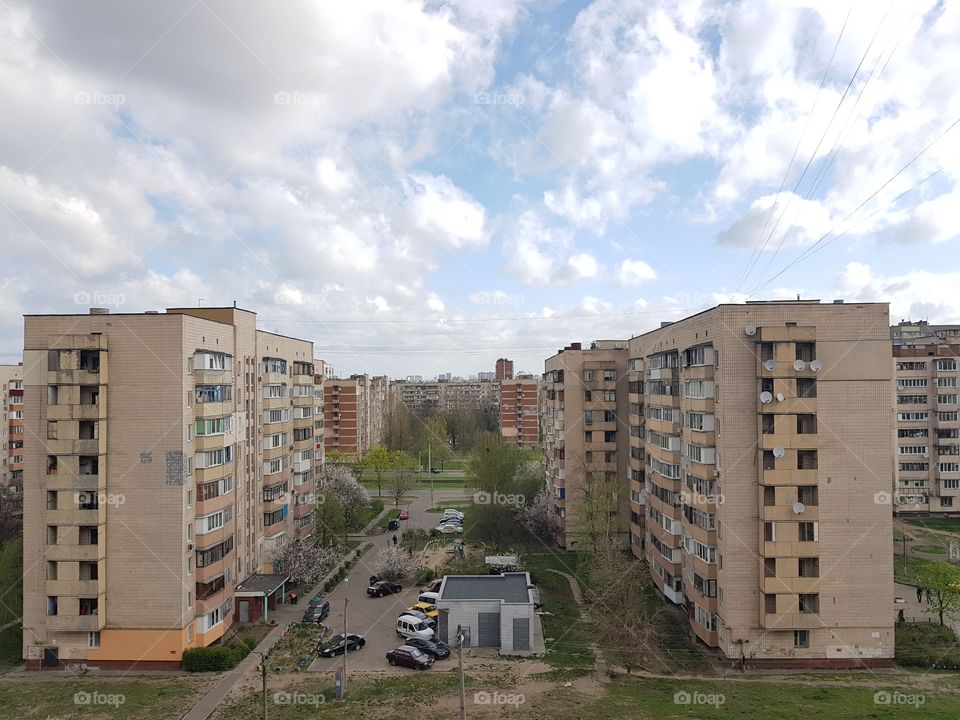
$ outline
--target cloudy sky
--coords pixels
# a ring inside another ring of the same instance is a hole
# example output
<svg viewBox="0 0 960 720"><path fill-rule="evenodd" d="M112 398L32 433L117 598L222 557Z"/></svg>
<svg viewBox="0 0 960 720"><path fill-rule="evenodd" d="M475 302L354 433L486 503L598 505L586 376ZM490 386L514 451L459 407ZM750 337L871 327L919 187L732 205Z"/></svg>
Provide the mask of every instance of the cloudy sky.
<svg viewBox="0 0 960 720"><path fill-rule="evenodd" d="M5 362L20 354L23 313L83 312L92 304L128 313L179 305L237 303L258 312L263 327L315 340L318 354L344 372L433 375L490 369L500 354L514 358L519 369L541 370L543 359L566 341L629 336L719 302L795 296L890 301L892 316L960 322L960 161L960 3L914 0L797 2L479 0L234 3L227 0L5 2L0 5L0 238L3 250L0 347Z"/></svg>

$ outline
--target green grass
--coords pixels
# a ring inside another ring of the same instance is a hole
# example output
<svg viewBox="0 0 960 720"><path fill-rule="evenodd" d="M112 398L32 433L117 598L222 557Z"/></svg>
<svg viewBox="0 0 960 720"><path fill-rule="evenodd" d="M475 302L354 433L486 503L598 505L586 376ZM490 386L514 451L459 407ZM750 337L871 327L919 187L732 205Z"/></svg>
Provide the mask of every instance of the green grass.
<svg viewBox="0 0 960 720"><path fill-rule="evenodd" d="M370 503L359 521L357 529L365 528L368 524L382 512L385 506L382 498L371 498Z"/></svg>
<svg viewBox="0 0 960 720"><path fill-rule="evenodd" d="M917 527L950 532L960 535L960 518L910 518L904 520L908 524Z"/></svg>
<svg viewBox="0 0 960 720"><path fill-rule="evenodd" d="M110 720L119 719L142 719L179 718L200 698L204 689L212 682L213 678L174 677L169 678L139 677L111 678L90 676L81 678L4 678L0 683L0 718L55 718L62 720L78 718ZM74 701L77 693L87 693L91 695L122 697L122 704L82 703L84 695L76 696L80 703Z"/></svg>
<svg viewBox="0 0 960 720"><path fill-rule="evenodd" d="M461 511L465 511L473 507L474 503L472 499L463 499L461 500L453 500L443 501L440 505L426 509L425 512L434 513L441 513L446 509L456 509Z"/></svg>
<svg viewBox="0 0 960 720"><path fill-rule="evenodd" d="M915 545L910 548L912 551L930 554L947 554L948 550L942 546L934 545Z"/></svg>
<svg viewBox="0 0 960 720"><path fill-rule="evenodd" d="M398 508L391 508L380 520L378 526L384 529L386 529L390 520L398 518L402 511Z"/></svg>
<svg viewBox="0 0 960 720"><path fill-rule="evenodd" d="M925 565L935 561L911 557L903 557L899 555L894 558L894 577L896 582L912 585L917 585L917 574Z"/></svg>
<svg viewBox="0 0 960 720"><path fill-rule="evenodd" d="M567 578L552 572L543 572L541 567L541 571L536 573L541 600L548 615L542 615L544 637L546 644L546 662L552 666L553 672L546 675L547 679L561 679L589 674L593 671L596 659L592 646L592 638L585 623L581 621L579 609L576 604Z"/></svg>
<svg viewBox="0 0 960 720"><path fill-rule="evenodd" d="M896 659L899 665L910 666L957 669L960 665L960 647L957 643L957 635L951 628L942 626L935 622L909 622L896 625L895 648Z"/></svg>

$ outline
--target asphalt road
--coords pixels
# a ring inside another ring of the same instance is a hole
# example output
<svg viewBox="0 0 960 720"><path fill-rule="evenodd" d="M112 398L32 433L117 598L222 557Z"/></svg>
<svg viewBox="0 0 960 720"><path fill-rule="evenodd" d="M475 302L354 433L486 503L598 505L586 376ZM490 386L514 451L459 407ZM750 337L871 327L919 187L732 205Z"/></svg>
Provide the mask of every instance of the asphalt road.
<svg viewBox="0 0 960 720"><path fill-rule="evenodd" d="M340 584L328 597L332 609L326 622L336 634L344 632L344 602L346 598L347 632L363 634L367 643L362 649L349 653L347 658L348 674L352 670L392 670L385 658L386 653L402 644L395 631L395 622L401 610L416 602L421 586L411 586L408 581L401 593L380 598L370 598L366 593L369 577L375 573L370 566L379 549L392 542L392 532L363 537L362 541L375 545L351 571L346 582ZM418 490L409 508L412 518L401 522L401 530L396 533L399 540L404 529L419 527L427 529L436 525L441 515L425 512L430 505L430 490ZM342 657L319 658L312 663L309 671L334 672L342 667ZM461 489L434 490L434 503L449 499L462 499L469 496L470 491ZM400 667L399 671L414 672ZM450 661L438 661L439 666ZM386 507L392 507L388 498Z"/></svg>

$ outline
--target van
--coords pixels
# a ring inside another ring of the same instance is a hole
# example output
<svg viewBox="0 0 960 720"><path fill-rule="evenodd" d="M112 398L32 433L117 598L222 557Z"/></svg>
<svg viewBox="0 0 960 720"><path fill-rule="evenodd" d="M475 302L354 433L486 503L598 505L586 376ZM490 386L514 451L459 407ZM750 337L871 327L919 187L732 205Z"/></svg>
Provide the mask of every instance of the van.
<svg viewBox="0 0 960 720"><path fill-rule="evenodd" d="M434 631L421 619L407 615L402 615L397 619L396 628L397 635L404 638L409 638L432 639L434 635Z"/></svg>
<svg viewBox="0 0 960 720"><path fill-rule="evenodd" d="M421 592L417 599L417 603L425 603L431 605L436 605L439 598L439 592L424 591L426 592Z"/></svg>

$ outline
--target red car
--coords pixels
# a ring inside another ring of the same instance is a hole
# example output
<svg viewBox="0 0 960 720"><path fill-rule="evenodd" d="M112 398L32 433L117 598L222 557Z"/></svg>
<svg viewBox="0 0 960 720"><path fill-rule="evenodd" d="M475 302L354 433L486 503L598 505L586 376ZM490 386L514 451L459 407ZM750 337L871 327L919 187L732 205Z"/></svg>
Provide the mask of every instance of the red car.
<svg viewBox="0 0 960 720"><path fill-rule="evenodd" d="M425 585L421 590L421 592L431 592L438 593L442 584L443 578L438 578Z"/></svg>
<svg viewBox="0 0 960 720"><path fill-rule="evenodd" d="M401 520L408 520L410 517L410 513L406 510L404 510L400 513L399 518Z"/></svg>
<svg viewBox="0 0 960 720"><path fill-rule="evenodd" d="M431 667L434 663L434 658L418 649L408 645L404 645L386 653L386 657L390 665L401 665L417 669L425 670Z"/></svg>

